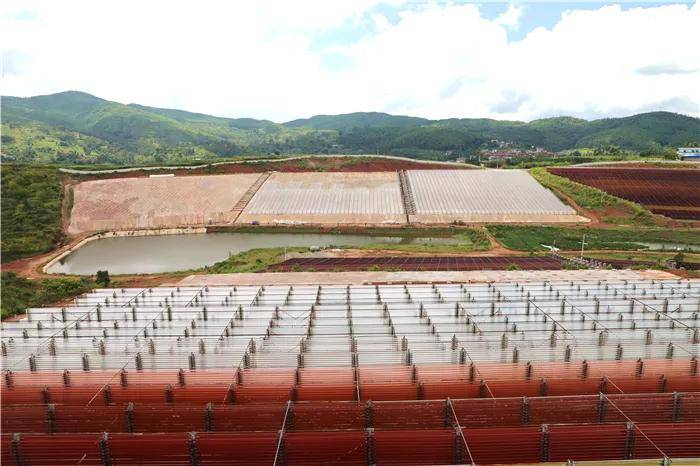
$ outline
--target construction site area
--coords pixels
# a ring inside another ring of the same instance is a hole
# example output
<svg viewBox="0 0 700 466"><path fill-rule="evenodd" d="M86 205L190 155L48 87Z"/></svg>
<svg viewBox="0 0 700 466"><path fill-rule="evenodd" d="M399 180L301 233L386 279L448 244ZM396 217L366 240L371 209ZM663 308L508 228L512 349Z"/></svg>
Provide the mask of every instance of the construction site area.
<svg viewBox="0 0 700 466"><path fill-rule="evenodd" d="M235 274L239 283L254 275L260 284L202 284L206 276L153 288L100 288L59 307L29 309L24 317L2 324L2 463L7 465L106 464L200 465L213 464L317 465L494 464L516 463L583 464L596 461L624 464L695 464L700 454L700 377L698 373L700 283L659 272L579 271L501 272L500 280L439 281L440 273L413 273L411 285L402 274L382 276L383 284L369 284L377 275L347 281L347 274L327 274L347 282L331 284L319 274ZM303 284L282 285L288 275Z"/></svg>
<svg viewBox="0 0 700 466"><path fill-rule="evenodd" d="M73 199L68 230L70 234L107 230L160 229L190 226L241 224L270 224L392 225L411 224L500 223L574 223L587 221L540 184L525 171L517 170L401 170L397 172L330 172L237 174L202 176L161 176L84 181L73 186Z"/></svg>

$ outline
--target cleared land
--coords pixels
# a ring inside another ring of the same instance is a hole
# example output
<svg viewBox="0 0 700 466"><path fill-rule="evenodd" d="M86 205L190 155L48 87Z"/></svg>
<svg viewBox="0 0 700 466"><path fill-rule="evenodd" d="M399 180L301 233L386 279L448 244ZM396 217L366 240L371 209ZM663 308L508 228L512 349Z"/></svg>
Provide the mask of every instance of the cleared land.
<svg viewBox="0 0 700 466"><path fill-rule="evenodd" d="M485 283L497 281L523 282L527 281L578 280L620 280L677 279L676 275L664 271L654 270L592 270L554 270L444 271L387 272L379 271L345 272L288 272L204 274L190 275L176 282L178 286L199 286L268 285L338 284L345 285L350 284L407 283Z"/></svg>
<svg viewBox="0 0 700 466"><path fill-rule="evenodd" d="M202 225L212 222L229 222L236 218L232 208L258 178L258 174L136 178L101 180L83 182L74 187L74 201L68 231L73 234L87 231L165 228L194 225Z"/></svg>
<svg viewBox="0 0 700 466"><path fill-rule="evenodd" d="M406 219L404 212L398 176L395 172L377 172L373 173L274 173L258 191L248 204L237 222L244 223L255 221L266 224L323 223L337 224L341 223L358 224L405 223Z"/></svg>
<svg viewBox="0 0 700 466"><path fill-rule="evenodd" d="M261 173L270 171L289 172L389 172L412 169L474 169L479 167L472 165L453 162L446 162L430 161L392 156L376 156L364 155L342 156L319 156L300 156L284 158L233 161L194 166L152 167L140 167L94 170L60 169L66 173L93 178L108 177L142 177L154 174L173 173L179 176L194 175Z"/></svg>
<svg viewBox="0 0 700 466"><path fill-rule="evenodd" d="M402 170L369 172L274 172L227 175L117 178L85 181L72 187L73 206L67 231L72 234L108 230L157 229L190 226L257 223L271 225L394 225L410 223L501 222L575 222L585 220L524 171L514 170Z"/></svg>
<svg viewBox="0 0 700 466"><path fill-rule="evenodd" d="M642 204L654 213L677 219L700 219L700 170L695 169L655 168L619 168L615 167L595 168L583 168L563 167L548 169L553 174L565 177L582 184L593 187L627 200Z"/></svg>
<svg viewBox="0 0 700 466"><path fill-rule="evenodd" d="M550 191L544 188L525 171L517 170L476 170L472 171L452 170L413 170L408 172L408 178L415 203L416 214L411 216L411 220L420 223L483 222L574 222L583 220L572 208L565 205Z"/></svg>

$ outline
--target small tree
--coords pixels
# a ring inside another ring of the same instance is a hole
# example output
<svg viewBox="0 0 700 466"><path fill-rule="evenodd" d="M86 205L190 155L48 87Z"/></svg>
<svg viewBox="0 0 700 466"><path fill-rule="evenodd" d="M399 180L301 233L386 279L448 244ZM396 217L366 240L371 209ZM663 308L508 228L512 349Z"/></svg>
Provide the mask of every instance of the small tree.
<svg viewBox="0 0 700 466"><path fill-rule="evenodd" d="M96 283L101 285L105 287L109 286L110 282L110 278L108 270L98 270L96 273Z"/></svg>
<svg viewBox="0 0 700 466"><path fill-rule="evenodd" d="M681 263L684 259L684 255L683 251L678 251L677 254L674 255L672 259L677 264Z"/></svg>

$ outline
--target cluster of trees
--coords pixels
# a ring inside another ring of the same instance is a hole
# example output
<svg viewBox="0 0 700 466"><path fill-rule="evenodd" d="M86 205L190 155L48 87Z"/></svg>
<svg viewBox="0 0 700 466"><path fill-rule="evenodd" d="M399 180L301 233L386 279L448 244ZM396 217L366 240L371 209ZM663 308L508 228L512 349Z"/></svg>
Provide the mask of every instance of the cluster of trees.
<svg viewBox="0 0 700 466"><path fill-rule="evenodd" d="M31 280L11 272L3 272L0 277L0 283L2 287L2 298L0 306L2 318L21 312L30 307L39 307L50 303L54 303L73 296L89 291L95 284L88 278L55 278L39 280Z"/></svg>
<svg viewBox="0 0 700 466"><path fill-rule="evenodd" d="M3 262L50 251L64 240L61 221L63 190L61 174L55 169L40 167L29 167L13 166L4 164L1 169L2 178L1 195L1 216L2 236L0 242Z"/></svg>

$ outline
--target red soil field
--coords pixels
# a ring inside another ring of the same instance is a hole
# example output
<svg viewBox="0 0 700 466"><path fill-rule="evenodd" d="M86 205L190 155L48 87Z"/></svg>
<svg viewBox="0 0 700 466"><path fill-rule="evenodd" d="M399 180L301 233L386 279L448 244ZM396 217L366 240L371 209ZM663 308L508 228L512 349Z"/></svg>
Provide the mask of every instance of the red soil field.
<svg viewBox="0 0 700 466"><path fill-rule="evenodd" d="M336 270L349 271L360 271L372 268L388 269L406 271L419 271L423 270L438 271L502 270L506 270L514 264L520 269L529 270L558 270L562 268L562 263L557 259L549 257L510 256L506 257L492 256L444 256L420 257L398 256L396 257L370 257L348 258L344 257L328 258L294 258L269 267L267 271L286 272L296 270L332 271Z"/></svg>
<svg viewBox="0 0 700 466"><path fill-rule="evenodd" d="M700 219L700 170L692 169L634 168L584 168L563 167L549 169L550 173L568 178L576 182L599 189L611 194L643 205L655 213L678 219Z"/></svg>
<svg viewBox="0 0 700 466"><path fill-rule="evenodd" d="M260 173L271 171L288 172L389 172L412 169L473 169L473 166L467 165L433 163L419 160L415 161L377 157L310 157L290 160L236 163L228 163L212 166L203 166L200 168L182 169L141 170L126 172L116 172L97 175L93 174L82 176L80 180L110 178L137 177L149 176L154 174L173 173L178 176L218 174Z"/></svg>
<svg viewBox="0 0 700 466"><path fill-rule="evenodd" d="M642 161L637 162L616 162L600 164L597 166L607 168L613 167L616 168L649 168L686 169L700 169L700 164L693 162L662 161L652 161L648 162Z"/></svg>

